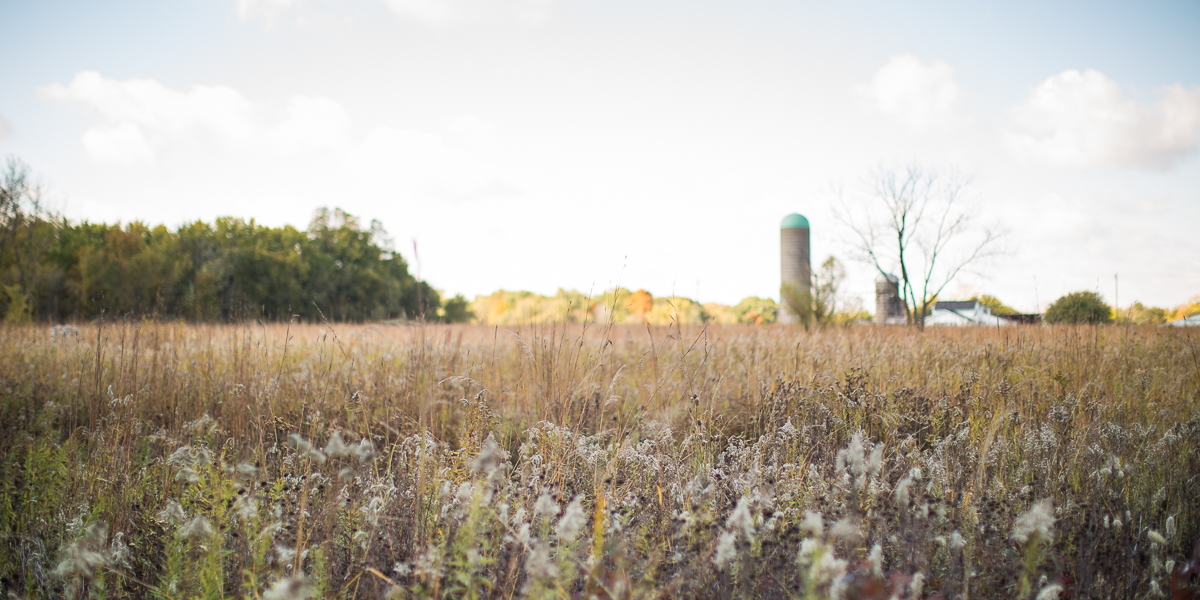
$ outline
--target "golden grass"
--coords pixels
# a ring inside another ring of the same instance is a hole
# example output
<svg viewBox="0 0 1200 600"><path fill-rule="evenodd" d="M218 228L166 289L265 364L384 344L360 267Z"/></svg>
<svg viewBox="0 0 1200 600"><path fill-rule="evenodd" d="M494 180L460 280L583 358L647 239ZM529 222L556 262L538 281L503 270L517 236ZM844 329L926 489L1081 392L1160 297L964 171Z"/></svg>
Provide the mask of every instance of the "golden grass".
<svg viewBox="0 0 1200 600"><path fill-rule="evenodd" d="M998 329L837 328L808 333L783 326L558 326L212 325L122 322L84 325L50 337L45 327L8 327L0 331L1 448L0 583L17 596L206 597L407 596L783 597L912 593L913 578L946 597L1015 597L1059 585L1085 597L1166 592L1200 533L1200 337L1190 331L1147 327L1017 327ZM1010 535L1018 516L1045 498L1056 507L1053 537L1019 544ZM810 510L859 532L849 537L799 528ZM363 450L321 453L335 431ZM588 519L577 540L562 508L579 498L570 519ZM880 465L856 468L856 451L863 460L880 443ZM183 523L163 512L173 502L191 522ZM1152 530L1164 543L1145 542Z"/></svg>

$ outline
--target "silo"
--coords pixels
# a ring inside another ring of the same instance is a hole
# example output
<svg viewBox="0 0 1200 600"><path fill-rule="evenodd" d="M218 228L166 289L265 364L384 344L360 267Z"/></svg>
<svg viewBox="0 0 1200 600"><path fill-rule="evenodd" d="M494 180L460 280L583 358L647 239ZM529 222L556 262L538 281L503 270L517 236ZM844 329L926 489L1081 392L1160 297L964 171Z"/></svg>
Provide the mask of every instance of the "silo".
<svg viewBox="0 0 1200 600"><path fill-rule="evenodd" d="M795 323L796 319L787 308L782 292L784 286L792 286L800 293L811 293L810 230L808 220L800 214L792 213L784 218L781 224L781 298L777 320L782 323Z"/></svg>
<svg viewBox="0 0 1200 600"><path fill-rule="evenodd" d="M882 275L875 282L876 294L876 300L875 323L880 324L894 323L899 319L904 319L904 306L899 293L899 279L892 274Z"/></svg>

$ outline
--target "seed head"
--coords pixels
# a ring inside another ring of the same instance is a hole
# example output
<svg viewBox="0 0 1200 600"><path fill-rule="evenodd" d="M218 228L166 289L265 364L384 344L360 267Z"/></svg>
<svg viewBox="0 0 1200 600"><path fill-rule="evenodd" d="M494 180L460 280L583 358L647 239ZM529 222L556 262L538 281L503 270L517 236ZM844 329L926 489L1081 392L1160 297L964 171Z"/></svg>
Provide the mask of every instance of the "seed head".
<svg viewBox="0 0 1200 600"><path fill-rule="evenodd" d="M543 493L535 503L534 510L535 515L539 518L550 518L558 514L559 509L557 504L549 494Z"/></svg>
<svg viewBox="0 0 1200 600"><path fill-rule="evenodd" d="M177 533L177 537L181 539L201 538L212 536L215 532L211 525L205 516L201 515L197 515L191 520L181 526Z"/></svg>
<svg viewBox="0 0 1200 600"><path fill-rule="evenodd" d="M1051 499L1045 499L1033 505L1030 510L1019 517L1016 522L1011 537L1019 543L1024 544L1031 540L1050 541L1054 522L1053 506Z"/></svg>
<svg viewBox="0 0 1200 600"><path fill-rule="evenodd" d="M582 495L577 495L568 506L557 527L557 535L560 540L567 543L573 542L579 531L586 523L587 517L585 512L582 507Z"/></svg>
<svg viewBox="0 0 1200 600"><path fill-rule="evenodd" d="M1057 583L1053 583L1042 588L1038 593L1035 600L1057 600L1060 594L1063 590L1063 586Z"/></svg>
<svg viewBox="0 0 1200 600"><path fill-rule="evenodd" d="M801 529L810 533L815 537L820 537L824 533L823 524L823 519L820 513L813 511L806 511L804 518L800 525Z"/></svg>
<svg viewBox="0 0 1200 600"><path fill-rule="evenodd" d="M744 496L740 498L735 509L726 522L726 526L732 529L739 530L745 535L748 540L753 540L755 530L754 519L749 510L749 501L748 497Z"/></svg>
<svg viewBox="0 0 1200 600"><path fill-rule="evenodd" d="M859 529L857 523L850 517L844 517L833 525L830 531L831 535L838 538L846 540L852 540L857 539L860 535Z"/></svg>
<svg viewBox="0 0 1200 600"><path fill-rule="evenodd" d="M720 535L714 562L719 570L724 570L736 555L736 549L735 545L737 534L733 532L726 531Z"/></svg>
<svg viewBox="0 0 1200 600"><path fill-rule="evenodd" d="M311 585L302 577L293 577L275 581L272 585L262 596L263 600L306 600L315 596L315 591Z"/></svg>

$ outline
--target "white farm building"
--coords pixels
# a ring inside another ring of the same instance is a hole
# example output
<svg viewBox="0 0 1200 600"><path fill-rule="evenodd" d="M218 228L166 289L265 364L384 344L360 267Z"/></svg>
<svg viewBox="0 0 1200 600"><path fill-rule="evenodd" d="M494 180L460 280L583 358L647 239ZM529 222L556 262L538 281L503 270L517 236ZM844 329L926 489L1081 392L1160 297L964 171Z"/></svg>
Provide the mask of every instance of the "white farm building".
<svg viewBox="0 0 1200 600"><path fill-rule="evenodd" d="M925 325L945 325L966 326L970 325L985 326L1007 326L1014 323L1006 319L992 314L991 308L975 300L965 301L938 301L932 311L925 319Z"/></svg>

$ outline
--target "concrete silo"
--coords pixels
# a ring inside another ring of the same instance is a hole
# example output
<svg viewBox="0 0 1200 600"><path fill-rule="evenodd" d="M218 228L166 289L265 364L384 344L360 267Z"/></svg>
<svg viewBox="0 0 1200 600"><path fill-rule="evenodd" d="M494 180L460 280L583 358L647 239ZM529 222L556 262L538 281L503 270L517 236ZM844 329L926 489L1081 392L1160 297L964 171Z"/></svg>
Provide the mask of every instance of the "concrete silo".
<svg viewBox="0 0 1200 600"><path fill-rule="evenodd" d="M784 218L781 225L781 299L778 315L778 323L795 323L796 319L787 308L782 291L787 285L803 293L811 293L810 230L808 220L800 214L792 213Z"/></svg>
<svg viewBox="0 0 1200 600"><path fill-rule="evenodd" d="M884 324L903 323L905 318L904 304L899 292L899 281L896 276L889 274L880 276L875 282L876 294L876 308L874 321L878 324Z"/></svg>

